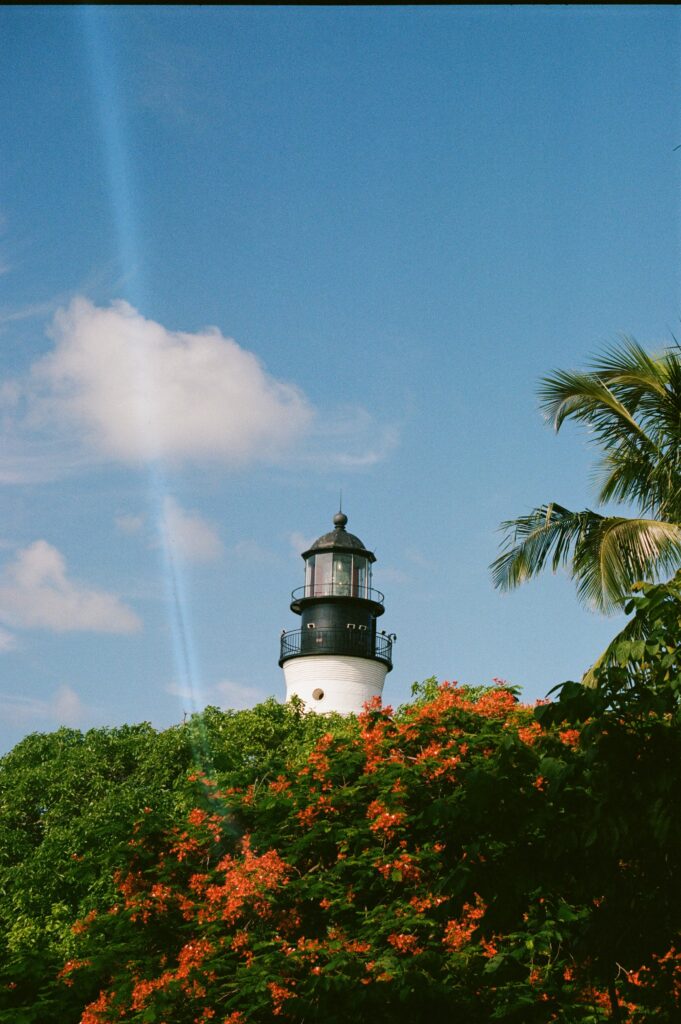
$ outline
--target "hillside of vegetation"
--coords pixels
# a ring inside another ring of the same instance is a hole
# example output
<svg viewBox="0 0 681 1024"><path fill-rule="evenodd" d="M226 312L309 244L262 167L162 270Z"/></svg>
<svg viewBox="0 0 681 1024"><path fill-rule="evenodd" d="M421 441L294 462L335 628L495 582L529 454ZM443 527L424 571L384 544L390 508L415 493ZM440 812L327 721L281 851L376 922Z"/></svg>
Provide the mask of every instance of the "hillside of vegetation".
<svg viewBox="0 0 681 1024"><path fill-rule="evenodd" d="M677 792L681 762L680 659L681 594L678 583L644 588L636 598L631 629L597 671L596 687L565 683L553 702L527 708L506 684L476 689L427 680L403 708L369 707L359 718L324 718L270 701L249 711L225 712L211 708L182 725L159 733L147 725L30 735L0 762L0 1021L4 1024L94 1024L117 1021L173 1024L326 1021L520 1022L677 1021L681 1014L681 822Z"/></svg>

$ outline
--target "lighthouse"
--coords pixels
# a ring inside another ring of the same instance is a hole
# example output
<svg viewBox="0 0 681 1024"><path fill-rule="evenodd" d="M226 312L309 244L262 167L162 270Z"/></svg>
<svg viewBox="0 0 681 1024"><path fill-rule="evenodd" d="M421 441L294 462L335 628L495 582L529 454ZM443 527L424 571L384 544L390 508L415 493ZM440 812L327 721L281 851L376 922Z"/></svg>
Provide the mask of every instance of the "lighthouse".
<svg viewBox="0 0 681 1024"><path fill-rule="evenodd" d="M300 629L282 632L279 664L284 670L287 701L294 695L302 699L307 709L321 713L338 712L342 714L359 713L367 700L381 696L386 675L392 668L392 645L396 635L377 630L377 620L384 612L384 595L372 587L372 566L376 559L359 538L346 530L348 517L340 510L333 518L334 529L320 537L302 555L305 565L305 584L292 593L291 610L301 617Z"/></svg>

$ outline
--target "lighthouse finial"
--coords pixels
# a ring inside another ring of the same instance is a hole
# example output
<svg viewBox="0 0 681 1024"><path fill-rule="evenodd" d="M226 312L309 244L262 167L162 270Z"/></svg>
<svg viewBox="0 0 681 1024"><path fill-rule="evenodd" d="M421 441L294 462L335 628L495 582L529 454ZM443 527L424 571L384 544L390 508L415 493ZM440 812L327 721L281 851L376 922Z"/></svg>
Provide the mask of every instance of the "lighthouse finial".
<svg viewBox="0 0 681 1024"><path fill-rule="evenodd" d="M338 512L333 518L334 526L338 529L344 530L348 520L348 518L346 514L342 512L342 505ZM341 502L342 500L342 491L341 493Z"/></svg>

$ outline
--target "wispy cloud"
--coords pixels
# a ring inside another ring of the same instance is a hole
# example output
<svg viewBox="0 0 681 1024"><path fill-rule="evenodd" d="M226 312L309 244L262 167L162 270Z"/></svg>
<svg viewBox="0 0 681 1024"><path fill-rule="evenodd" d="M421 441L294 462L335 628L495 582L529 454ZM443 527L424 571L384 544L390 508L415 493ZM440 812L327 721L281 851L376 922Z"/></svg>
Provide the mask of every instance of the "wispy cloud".
<svg viewBox="0 0 681 1024"><path fill-rule="evenodd" d="M234 555L251 563L265 564L270 565L279 561L277 555L270 551L253 539L244 539L237 542L231 549Z"/></svg>
<svg viewBox="0 0 681 1024"><path fill-rule="evenodd" d="M438 569L437 563L428 558L421 550L413 547L408 547L404 553L408 560L421 569L427 570L431 572Z"/></svg>
<svg viewBox="0 0 681 1024"><path fill-rule="evenodd" d="M0 713L4 721L13 725L26 726L33 724L45 724L56 726L78 727L92 721L97 714L95 710L85 705L74 689L67 685L61 685L48 700L21 695L0 692Z"/></svg>
<svg viewBox="0 0 681 1024"><path fill-rule="evenodd" d="M0 328L4 325L31 319L43 318L52 314L59 304L59 300L50 300L48 301L32 303L13 309L0 309Z"/></svg>
<svg viewBox="0 0 681 1024"><path fill-rule="evenodd" d="M16 645L16 639L13 634L1 627L0 628L0 654L14 649Z"/></svg>
<svg viewBox="0 0 681 1024"><path fill-rule="evenodd" d="M69 686L63 685L56 691L51 702L51 708L53 715L59 723L69 726L77 726L82 724L90 714L90 710L84 704L76 692Z"/></svg>
<svg viewBox="0 0 681 1024"><path fill-rule="evenodd" d="M91 456L71 444L38 440L27 442L7 438L7 442L0 453L0 484L11 485L45 483L91 468L95 462Z"/></svg>
<svg viewBox="0 0 681 1024"><path fill-rule="evenodd" d="M124 534L132 535L140 532L145 522L144 516L131 514L121 514L114 517L114 521L117 529Z"/></svg>
<svg viewBox="0 0 681 1024"><path fill-rule="evenodd" d="M248 685L229 680L223 680L211 686L193 689L193 688L172 683L166 687L166 692L187 702L193 711L199 710L211 704L235 710L242 710L253 706L267 699L271 694L253 685Z"/></svg>
<svg viewBox="0 0 681 1024"><path fill-rule="evenodd" d="M394 584L399 586L412 581L412 577L401 569L389 566L382 566L380 572L380 577L381 583L387 583Z"/></svg>
<svg viewBox="0 0 681 1024"><path fill-rule="evenodd" d="M298 531L289 532L289 540L290 546L293 552L298 555L309 549L316 538L314 537L305 535Z"/></svg>
<svg viewBox="0 0 681 1024"><path fill-rule="evenodd" d="M69 578L64 556L45 540L37 540L28 547L18 552L14 560L6 566L0 578L0 620L13 627L45 629L54 632L87 631L109 633L131 633L141 629L141 622L137 615L116 596L105 591L97 590Z"/></svg>
<svg viewBox="0 0 681 1024"><path fill-rule="evenodd" d="M251 707L267 698L270 694L265 693L257 687L228 680L224 680L213 686L213 693L220 697L219 705L237 710Z"/></svg>
<svg viewBox="0 0 681 1024"><path fill-rule="evenodd" d="M1 276L9 272L13 269L10 261L6 258L2 252L0 252L0 276ZM6 225L6 217L0 210L0 234L4 233Z"/></svg>
<svg viewBox="0 0 681 1024"><path fill-rule="evenodd" d="M206 105L198 82L206 79L206 72L214 71L205 55L195 47L187 45L170 44L165 40L162 50L155 46L148 49L140 63L138 82L138 102L146 109L152 111L173 125L200 127L206 124Z"/></svg>
<svg viewBox="0 0 681 1024"><path fill-rule="evenodd" d="M169 548L183 559L193 562L210 562L220 558L224 551L224 547L215 527L194 510L189 511L182 508L174 498L167 496L164 503L163 525Z"/></svg>
<svg viewBox="0 0 681 1024"><path fill-rule="evenodd" d="M380 424L366 408L347 406L337 410L327 410L316 418L314 436L305 444L299 446L292 459L300 465L331 471L342 469L356 470L372 467L386 459L399 444L400 432L396 423Z"/></svg>

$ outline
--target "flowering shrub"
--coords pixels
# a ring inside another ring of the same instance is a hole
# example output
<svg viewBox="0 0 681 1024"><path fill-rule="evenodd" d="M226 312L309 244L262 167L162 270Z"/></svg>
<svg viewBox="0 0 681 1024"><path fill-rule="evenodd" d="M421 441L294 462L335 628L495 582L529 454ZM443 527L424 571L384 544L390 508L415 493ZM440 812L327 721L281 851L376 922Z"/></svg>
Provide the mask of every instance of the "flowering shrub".
<svg viewBox="0 0 681 1024"><path fill-rule="evenodd" d="M622 716L621 708L594 721L569 720L518 704L513 690L504 684L482 691L431 682L400 712L371 704L357 720L329 725L306 754L283 769L236 786L225 772L193 773L187 784L185 809L171 826L152 806L141 815L107 905L73 925L71 955L55 974L54 992L67 992L78 1014L53 1018L85 1024L154 1021L170 1024L369 1021L566 1022L570 1023L676 1021L681 1014L680 902L681 850L673 771L681 751L679 721L667 711Z"/></svg>
<svg viewBox="0 0 681 1024"><path fill-rule="evenodd" d="M681 1018L681 830L677 793L681 750L681 582L641 587L632 600L633 619L592 670L593 688L566 682L554 701L523 708L511 687L470 688L428 681L415 689L414 701L397 712L371 704L358 719L323 718L271 702L246 712L207 711L161 734L147 726L30 736L0 762L0 1024L171 1024L386 1021L530 1024L557 1021L573 1024L678 1022Z"/></svg>

